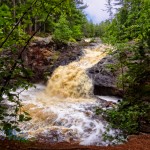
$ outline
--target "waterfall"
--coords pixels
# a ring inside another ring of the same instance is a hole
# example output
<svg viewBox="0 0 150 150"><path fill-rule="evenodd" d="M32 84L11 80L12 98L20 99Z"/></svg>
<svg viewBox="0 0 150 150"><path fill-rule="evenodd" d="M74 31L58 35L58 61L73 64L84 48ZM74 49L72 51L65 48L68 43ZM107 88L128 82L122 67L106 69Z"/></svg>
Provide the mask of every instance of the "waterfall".
<svg viewBox="0 0 150 150"><path fill-rule="evenodd" d="M92 87L92 82L89 78L86 73L86 69L90 68L91 67L95 64L102 58L106 55L105 49L104 45L102 45L93 50L89 49L85 49L84 51L84 55L79 61L75 61L66 66L61 66L56 69L53 74L49 81L46 89L46 93L51 96L55 96L64 98L68 97L77 98L87 98L91 95L93 90L92 91L93 85Z"/></svg>
<svg viewBox="0 0 150 150"><path fill-rule="evenodd" d="M22 124L19 126L22 130L22 135L28 138L32 137L37 138L41 140L45 140L49 142L61 142L65 141L70 142L77 142L84 145L94 144L97 145L105 145L108 143L103 141L102 135L105 131L105 126L108 124L101 117L97 118L93 116L95 116L95 107L99 105L92 95L93 89L92 80L86 75L86 70L94 65L99 62L102 58L106 56L106 49L111 48L108 46L102 44L94 49L87 49L83 50L83 55L80 59L73 62L65 66L61 66L56 69L49 80L46 87L38 85L36 89L32 88L27 91L25 91L20 95L23 100L23 110L28 111L32 118L32 120Z"/></svg>

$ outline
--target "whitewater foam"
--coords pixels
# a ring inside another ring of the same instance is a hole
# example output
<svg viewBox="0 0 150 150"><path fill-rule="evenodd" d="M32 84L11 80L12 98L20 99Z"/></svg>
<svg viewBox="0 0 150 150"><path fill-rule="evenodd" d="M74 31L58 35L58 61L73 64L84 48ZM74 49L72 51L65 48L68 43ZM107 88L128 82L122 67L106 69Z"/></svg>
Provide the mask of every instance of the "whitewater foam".
<svg viewBox="0 0 150 150"><path fill-rule="evenodd" d="M33 137L42 140L42 139L51 142L60 142L64 141L71 142L78 142L83 145L107 145L108 141L103 141L103 135L106 131L107 123L102 117L97 118L95 114L95 107L98 107L100 105L93 96L93 85L91 80L86 74L86 69L90 68L106 55L105 49L111 48L109 46L101 45L94 49L84 49L84 56L80 58L80 60L73 62L66 66L61 66L56 69L49 80L47 86L40 85L36 85L37 89L31 88L27 91L22 92L20 96L23 101L23 110L29 112L32 118L32 120L22 124L20 124L20 127L24 133L23 135L29 138ZM115 131L110 131L112 135Z"/></svg>

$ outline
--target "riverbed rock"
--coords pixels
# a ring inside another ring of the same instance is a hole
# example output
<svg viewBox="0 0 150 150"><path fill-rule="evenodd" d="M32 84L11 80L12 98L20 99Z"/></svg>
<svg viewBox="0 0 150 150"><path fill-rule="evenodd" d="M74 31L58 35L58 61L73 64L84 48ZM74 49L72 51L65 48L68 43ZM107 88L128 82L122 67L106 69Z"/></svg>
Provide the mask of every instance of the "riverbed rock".
<svg viewBox="0 0 150 150"><path fill-rule="evenodd" d="M31 43L30 42L30 46L39 45L46 45L50 43L51 42L53 42L52 37L53 36L42 37L34 36L34 37Z"/></svg>
<svg viewBox="0 0 150 150"><path fill-rule="evenodd" d="M108 55L101 60L95 65L91 68L87 70L87 72L88 76L92 79L94 87L94 95L107 95L122 96L122 90L117 87L117 78L119 74L113 71L112 71L111 67L107 67L109 66L107 65L114 64L118 61L111 55Z"/></svg>
<svg viewBox="0 0 150 150"><path fill-rule="evenodd" d="M66 44L60 43L56 43L49 38L50 37L44 38L36 37L33 42L29 45L28 49L24 52L22 56L22 60L24 60L24 65L32 70L33 74L33 77L31 77L30 81L34 82L47 81L47 79L46 77L51 75L55 69L61 65L61 66L66 65L73 61L74 61L79 58L82 54L82 46L77 43L72 43Z"/></svg>
<svg viewBox="0 0 150 150"><path fill-rule="evenodd" d="M140 125L140 132L147 133L149 133L150 135L150 123L145 122L141 122Z"/></svg>

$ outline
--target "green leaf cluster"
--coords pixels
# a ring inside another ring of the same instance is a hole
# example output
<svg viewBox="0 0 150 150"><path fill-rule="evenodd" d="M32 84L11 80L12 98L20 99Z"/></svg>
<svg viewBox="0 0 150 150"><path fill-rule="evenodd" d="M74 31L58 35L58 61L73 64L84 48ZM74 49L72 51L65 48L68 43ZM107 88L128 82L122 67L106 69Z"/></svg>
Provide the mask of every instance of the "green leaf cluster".
<svg viewBox="0 0 150 150"><path fill-rule="evenodd" d="M116 49L117 56L118 62L117 68L114 70L120 70L121 74L119 81L119 86L123 89L124 93L123 102L119 105L117 109L113 109L108 111L108 117L113 127L122 129L126 134L130 134L137 133L142 130L144 122L148 127L150 124L150 100L149 102L150 96L150 75L149 77L150 71L150 17L149 13L150 9L150 1L146 0L115 0L121 5L117 13L114 18L106 27L106 29L103 35L103 39L106 43L110 43L114 45Z"/></svg>
<svg viewBox="0 0 150 150"><path fill-rule="evenodd" d="M50 0L33 0L19 1L15 0L11 1L7 0L1 0L0 3L0 130L5 132L6 136L12 135L14 130L19 131L18 126L19 122L28 121L31 119L29 113L21 111L22 105L20 98L20 92L15 92L19 88L25 90L32 85L29 81L29 79L33 74L31 70L27 67L24 61L24 52L25 54L29 43L32 38L33 37L29 35L35 35L35 33L47 33L53 35L54 39L62 42L66 42L71 41L80 40L82 36L82 30L83 24L86 19L82 9L84 9L79 7L83 5L83 2L79 0L78 1L68 0ZM13 105L8 105L11 103Z"/></svg>

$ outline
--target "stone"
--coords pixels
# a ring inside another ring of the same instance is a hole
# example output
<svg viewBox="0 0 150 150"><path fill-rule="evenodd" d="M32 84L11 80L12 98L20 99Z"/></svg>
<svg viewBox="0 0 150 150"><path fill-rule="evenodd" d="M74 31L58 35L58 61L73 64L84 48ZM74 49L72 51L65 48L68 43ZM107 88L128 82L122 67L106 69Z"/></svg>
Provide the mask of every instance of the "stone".
<svg viewBox="0 0 150 150"><path fill-rule="evenodd" d="M148 118L143 118L145 117L142 118L139 120L140 124L139 131L145 133L150 133L150 120L149 122Z"/></svg>
<svg viewBox="0 0 150 150"><path fill-rule="evenodd" d="M34 36L32 43L31 42L30 46L41 44L44 45L49 44L52 40L52 36L44 37L40 37Z"/></svg>
<svg viewBox="0 0 150 150"><path fill-rule="evenodd" d="M91 68L87 70L87 72L88 76L92 79L94 88L94 95L107 95L118 96L122 96L123 93L122 90L117 87L117 78L119 74L116 73L111 70L112 69L107 67L109 66L107 65L114 64L118 61L111 55L108 55L101 60L95 65Z"/></svg>

